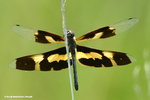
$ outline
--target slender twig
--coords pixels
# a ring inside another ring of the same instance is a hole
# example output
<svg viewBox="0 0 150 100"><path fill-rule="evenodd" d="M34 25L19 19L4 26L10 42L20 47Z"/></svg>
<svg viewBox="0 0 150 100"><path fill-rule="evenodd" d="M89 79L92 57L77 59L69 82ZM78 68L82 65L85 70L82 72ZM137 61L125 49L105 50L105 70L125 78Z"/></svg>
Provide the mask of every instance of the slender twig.
<svg viewBox="0 0 150 100"><path fill-rule="evenodd" d="M65 1L61 0L61 4L62 18L62 22L64 35L66 42L65 41L66 45L66 49L68 60L67 58L69 70L70 86L71 88L72 100L74 100L74 95L73 86L72 77L71 68L70 61L69 50L68 45L67 32L65 20L65 10L66 0Z"/></svg>

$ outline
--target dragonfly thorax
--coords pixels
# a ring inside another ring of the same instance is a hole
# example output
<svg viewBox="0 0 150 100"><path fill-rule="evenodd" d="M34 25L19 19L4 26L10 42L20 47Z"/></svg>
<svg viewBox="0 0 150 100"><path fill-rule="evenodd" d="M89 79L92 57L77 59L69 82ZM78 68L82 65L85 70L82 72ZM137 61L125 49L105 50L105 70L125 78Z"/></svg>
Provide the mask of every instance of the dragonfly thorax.
<svg viewBox="0 0 150 100"><path fill-rule="evenodd" d="M69 49L73 49L71 50L75 49L76 45L75 40L74 32L70 30L67 31L67 36Z"/></svg>
<svg viewBox="0 0 150 100"><path fill-rule="evenodd" d="M69 38L73 38L74 36L74 32L70 30L68 30L67 33L67 37Z"/></svg>

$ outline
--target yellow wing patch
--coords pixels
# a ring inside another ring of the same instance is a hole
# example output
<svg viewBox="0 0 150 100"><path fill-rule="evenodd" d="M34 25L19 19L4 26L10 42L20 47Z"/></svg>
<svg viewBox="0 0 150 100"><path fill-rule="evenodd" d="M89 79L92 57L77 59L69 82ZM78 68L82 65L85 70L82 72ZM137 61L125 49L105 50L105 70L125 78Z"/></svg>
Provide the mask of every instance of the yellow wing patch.
<svg viewBox="0 0 150 100"><path fill-rule="evenodd" d="M97 59L102 59L102 55L99 54L95 52L83 53L85 52L77 52L76 54L76 58L79 59L83 58L88 59L93 58L91 59L99 58Z"/></svg>
<svg viewBox="0 0 150 100"><path fill-rule="evenodd" d="M61 60L66 61L67 61L67 54L62 55L56 54L52 54L54 55L50 55L47 59L48 59L48 63L49 61L50 63L55 61L58 62ZM72 59L71 56L71 52L70 55L70 59Z"/></svg>
<svg viewBox="0 0 150 100"><path fill-rule="evenodd" d="M35 70L40 70L40 62L44 59L44 55L35 55L30 57L34 60L35 64Z"/></svg>
<svg viewBox="0 0 150 100"><path fill-rule="evenodd" d="M114 57L114 53L112 52L106 51L104 51L102 52L105 57L109 58L113 66L116 66L117 65L113 58Z"/></svg>

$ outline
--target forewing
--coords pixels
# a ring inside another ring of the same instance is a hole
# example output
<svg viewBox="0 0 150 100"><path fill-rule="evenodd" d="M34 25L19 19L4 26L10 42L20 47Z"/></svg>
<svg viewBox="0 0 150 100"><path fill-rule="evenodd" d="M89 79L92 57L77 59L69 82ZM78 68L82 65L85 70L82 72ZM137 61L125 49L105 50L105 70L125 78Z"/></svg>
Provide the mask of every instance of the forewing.
<svg viewBox="0 0 150 100"><path fill-rule="evenodd" d="M108 26L103 27L93 31L81 36L82 37L77 38L76 40L80 42L80 41L91 40L100 39L110 37L125 31L132 27L132 26L138 22L138 19L136 18L129 18L129 19L121 21L115 24Z"/></svg>
<svg viewBox="0 0 150 100"><path fill-rule="evenodd" d="M125 53L118 52L112 51L104 51L90 48L82 46L77 45L77 50L76 57L79 62L84 65L92 67L109 67L118 65L122 65L131 64L129 63L133 62L133 58L127 54Z"/></svg>
<svg viewBox="0 0 150 100"><path fill-rule="evenodd" d="M27 27L20 25L16 25L11 28L17 33L30 40L41 43L59 43L64 42L64 38L61 36L48 32L40 30L35 29L28 27Z"/></svg>
<svg viewBox="0 0 150 100"><path fill-rule="evenodd" d="M13 68L15 67L16 69L29 71L36 70L44 71L59 70L63 69L68 68L67 58L66 49L67 48L63 47L55 50L40 54L31 55L19 58L18 58L12 63L11 63L10 67L14 67ZM72 66L72 59L71 61L70 59L71 64ZM71 59L71 57L69 58Z"/></svg>

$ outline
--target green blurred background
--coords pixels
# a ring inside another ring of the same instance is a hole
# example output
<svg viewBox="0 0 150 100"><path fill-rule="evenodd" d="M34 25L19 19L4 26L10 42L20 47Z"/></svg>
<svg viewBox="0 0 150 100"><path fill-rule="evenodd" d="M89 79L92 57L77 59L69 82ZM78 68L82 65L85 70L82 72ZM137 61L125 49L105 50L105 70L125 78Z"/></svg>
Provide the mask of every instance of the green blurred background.
<svg viewBox="0 0 150 100"><path fill-rule="evenodd" d="M91 68L83 66L77 63L77 67L79 84L79 91L75 93L75 100L150 100L150 58L149 54L150 48L149 44L150 42L150 1L148 0L67 0L66 13L66 18L67 28L72 30L76 33L76 37L88 32L106 25L110 25L119 21L132 17L136 17L140 19L139 23L138 23L133 27L129 30L120 35L107 39L88 41L79 44L103 50L108 50L119 51L128 53L132 55L136 58L136 62L132 64L126 66L107 68ZM68 70L47 72L43 72L37 71L27 72L13 69L8 66L11 61L18 57L33 54L40 53L52 50L59 47L64 46L64 44L60 44L46 45L35 43L19 36L19 35L12 31L11 27L15 24L19 24L35 28L44 30L61 35L63 35L62 26L62 20L60 6L60 0L0 0L0 100L10 99L3 96L32 96L31 100L71 100L70 83L69 79ZM15 100L23 100L21 99L12 99Z"/></svg>

